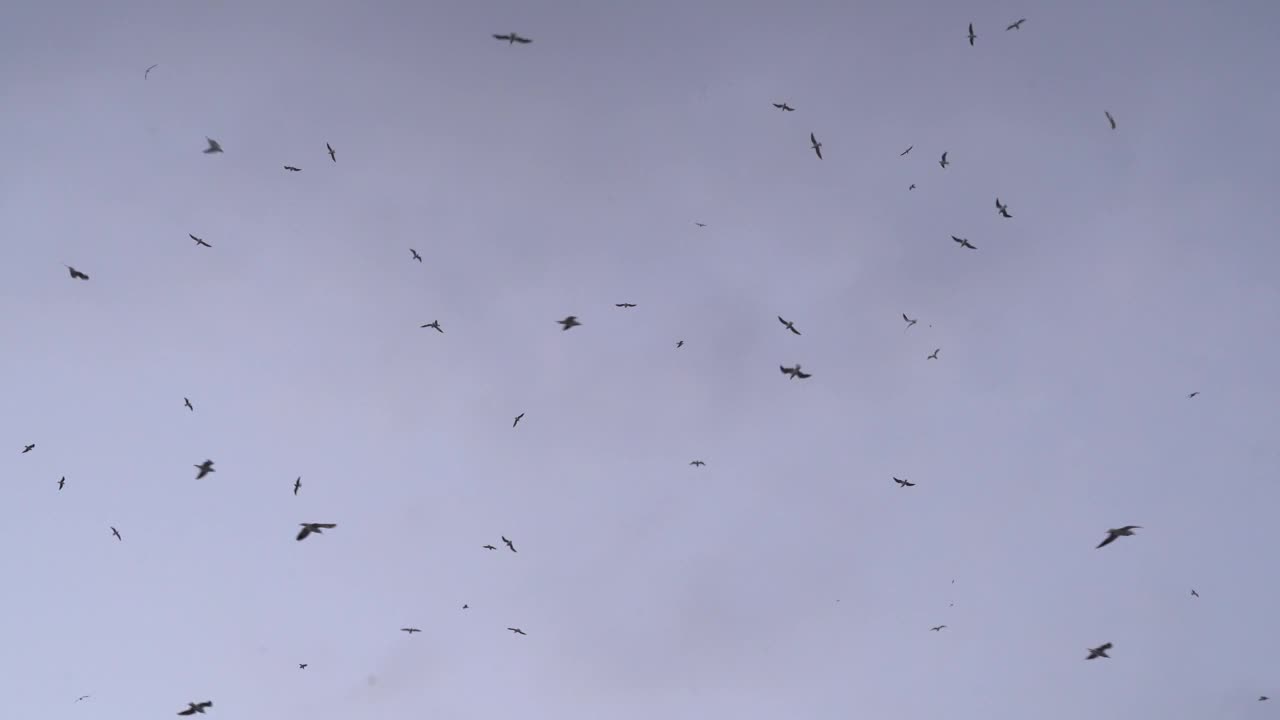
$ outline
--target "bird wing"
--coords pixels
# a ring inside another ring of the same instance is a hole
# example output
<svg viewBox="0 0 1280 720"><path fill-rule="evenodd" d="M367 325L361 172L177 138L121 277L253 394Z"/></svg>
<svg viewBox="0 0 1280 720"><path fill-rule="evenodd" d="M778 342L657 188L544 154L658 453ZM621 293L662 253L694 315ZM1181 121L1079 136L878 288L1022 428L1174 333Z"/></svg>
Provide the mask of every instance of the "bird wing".
<svg viewBox="0 0 1280 720"><path fill-rule="evenodd" d="M299 541L305 539L313 530L309 527L304 525L301 530L295 538Z"/></svg>
<svg viewBox="0 0 1280 720"><path fill-rule="evenodd" d="M511 39L509 35L497 34L493 34L493 39L505 40L509 40Z"/></svg>
<svg viewBox="0 0 1280 720"><path fill-rule="evenodd" d="M1106 538L1094 549L1099 549L1113 542L1117 539L1118 535L1112 534L1109 533L1107 538Z"/></svg>
<svg viewBox="0 0 1280 720"><path fill-rule="evenodd" d="M1108 111L1103 111L1109 121L1110 125L1113 129L1116 128L1116 122L1113 117Z"/></svg>
<svg viewBox="0 0 1280 720"><path fill-rule="evenodd" d="M519 43L526 44L533 42L531 39L519 37L514 37L515 41Z"/></svg>
<svg viewBox="0 0 1280 720"><path fill-rule="evenodd" d="M183 716L187 716L192 715L196 712L194 708L190 708L183 711L178 712L177 715Z"/></svg>

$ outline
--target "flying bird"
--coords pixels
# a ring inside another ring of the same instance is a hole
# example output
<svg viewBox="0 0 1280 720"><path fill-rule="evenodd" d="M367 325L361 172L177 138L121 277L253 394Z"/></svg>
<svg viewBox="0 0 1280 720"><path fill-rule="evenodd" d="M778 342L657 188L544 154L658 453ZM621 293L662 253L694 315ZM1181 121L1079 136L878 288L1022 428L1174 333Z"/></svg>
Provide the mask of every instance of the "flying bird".
<svg viewBox="0 0 1280 720"><path fill-rule="evenodd" d="M222 153L223 151L218 141L214 140L211 138L206 137L208 145L206 149L202 151L205 154Z"/></svg>
<svg viewBox="0 0 1280 720"><path fill-rule="evenodd" d="M322 534L322 529L331 529L336 527L336 523L299 523L302 529L295 538L300 542L313 533L318 534Z"/></svg>
<svg viewBox="0 0 1280 720"><path fill-rule="evenodd" d="M509 45L515 43L528 44L533 40L519 36L515 31L508 34L494 34L493 38L500 40L508 41Z"/></svg>
<svg viewBox="0 0 1280 720"><path fill-rule="evenodd" d="M896 477L893 477L893 481L903 488L915 486L917 484L906 479L900 479Z"/></svg>
<svg viewBox="0 0 1280 720"><path fill-rule="evenodd" d="M71 266L68 265L66 266L69 271L70 277L73 279L85 280L85 281L89 280L89 276Z"/></svg>
<svg viewBox="0 0 1280 720"><path fill-rule="evenodd" d="M65 476L62 476L58 482L57 485L60 492L62 490L65 483Z"/></svg>
<svg viewBox="0 0 1280 720"><path fill-rule="evenodd" d="M469 604L464 604L462 607L462 609L469 609Z"/></svg>
<svg viewBox="0 0 1280 720"><path fill-rule="evenodd" d="M1190 592L1191 596L1196 597L1200 597L1198 593L1195 589L1191 589Z"/></svg>
<svg viewBox="0 0 1280 720"><path fill-rule="evenodd" d="M969 43L972 47L976 38L976 35L974 31L973 24L969 22L968 31L968 36Z"/></svg>
<svg viewBox="0 0 1280 720"><path fill-rule="evenodd" d="M699 467L707 465L704 461L698 460L694 460L689 463L689 465Z"/></svg>
<svg viewBox="0 0 1280 720"><path fill-rule="evenodd" d="M1189 399L1192 398L1196 397L1196 396L1201 393L1198 391L1194 391L1187 396Z"/></svg>
<svg viewBox="0 0 1280 720"><path fill-rule="evenodd" d="M29 452L35 448L35 443L24 446L24 448L20 454L25 454Z"/></svg>
<svg viewBox="0 0 1280 720"><path fill-rule="evenodd" d="M626 302L621 303L615 303L615 307L624 308L632 308L637 306L632 303Z"/></svg>
<svg viewBox="0 0 1280 720"><path fill-rule="evenodd" d="M563 326L561 330L566 331L575 326L581 325L581 324L576 317L571 315L562 320L557 322Z"/></svg>
<svg viewBox="0 0 1280 720"><path fill-rule="evenodd" d="M783 374L790 376L791 379L806 379L812 376L811 374L802 372L800 364L797 364L793 367L780 366L780 369Z"/></svg>
<svg viewBox="0 0 1280 720"><path fill-rule="evenodd" d="M1091 660L1099 657L1106 658L1111 658L1106 652L1113 647L1112 643L1108 642L1095 648L1088 649L1089 654L1086 660Z"/></svg>
<svg viewBox="0 0 1280 720"><path fill-rule="evenodd" d="M401 628L401 631L405 632L411 635L414 633L421 632L421 630L417 628L407 627L409 628Z"/></svg>
<svg viewBox="0 0 1280 720"><path fill-rule="evenodd" d="M189 237L199 246L210 248L213 247L204 240L189 233Z"/></svg>
<svg viewBox="0 0 1280 720"><path fill-rule="evenodd" d="M904 312L902 316L904 320L907 324L904 332L912 326L917 323L918 320L909 318Z"/></svg>
<svg viewBox="0 0 1280 720"><path fill-rule="evenodd" d="M144 72L144 80L148 78L149 72L158 66L158 64L154 64L147 68Z"/></svg>
<svg viewBox="0 0 1280 720"><path fill-rule="evenodd" d="M1120 537L1125 536L1134 536L1133 530L1137 529L1141 529L1142 526L1136 526L1130 525L1119 528L1115 528L1107 530L1107 537L1094 549L1099 549L1113 542Z"/></svg>
<svg viewBox="0 0 1280 720"><path fill-rule="evenodd" d="M422 258L418 252L414 249L410 247L411 253L412 259L413 259L419 262L423 262Z"/></svg>
<svg viewBox="0 0 1280 720"><path fill-rule="evenodd" d="M794 325L794 322L788 321L784 319L780 316L778 316L779 322L784 325L785 328L789 330L796 335L801 335L800 331L797 330Z"/></svg>
<svg viewBox="0 0 1280 720"><path fill-rule="evenodd" d="M1022 24L1026 22L1026 18L1023 18L1009 25L1006 29L1006 31L1013 30L1019 30Z"/></svg>
<svg viewBox="0 0 1280 720"><path fill-rule="evenodd" d="M488 544L481 547L485 548L483 549L491 550L495 550L498 548L490 544Z"/></svg>
<svg viewBox="0 0 1280 720"><path fill-rule="evenodd" d="M186 716L192 715L197 713L204 714L206 709L213 706L212 700L199 703L188 703L189 708L176 714Z"/></svg>
<svg viewBox="0 0 1280 720"><path fill-rule="evenodd" d="M944 169L950 164L947 158L948 152L943 152L939 162L940 166Z"/></svg>
<svg viewBox="0 0 1280 720"><path fill-rule="evenodd" d="M293 493L296 497L299 491L302 484L300 475L295 481L293 488Z"/></svg>
<svg viewBox="0 0 1280 720"><path fill-rule="evenodd" d="M974 247L967 239L959 238L955 236L950 237L963 248L973 249L977 249L975 245Z"/></svg>
<svg viewBox="0 0 1280 720"><path fill-rule="evenodd" d="M508 627L507 629L515 634L522 635L528 635L521 628Z"/></svg>
<svg viewBox="0 0 1280 720"><path fill-rule="evenodd" d="M110 529L113 535L118 541L122 541L122 537L118 531L114 526L110 526Z"/></svg>
<svg viewBox="0 0 1280 720"><path fill-rule="evenodd" d="M1109 111L1104 111L1105 116L1109 122L1111 129L1115 130L1118 127L1115 120Z"/></svg>
<svg viewBox="0 0 1280 720"><path fill-rule="evenodd" d="M76 701L77 703L86 699L88 699L92 696L88 695L85 695L78 697Z"/></svg>
<svg viewBox="0 0 1280 720"><path fill-rule="evenodd" d="M443 331L438 320L436 320L431 323L422 325L421 328L431 328L436 329L439 333L443 333Z"/></svg>
<svg viewBox="0 0 1280 720"><path fill-rule="evenodd" d="M772 103L774 107L782 111L791 112L795 109L791 107L785 102L781 103Z"/></svg>
<svg viewBox="0 0 1280 720"><path fill-rule="evenodd" d="M940 350L940 348L934 350L933 353L928 356L927 359L938 359L938 354Z"/></svg>
<svg viewBox="0 0 1280 720"><path fill-rule="evenodd" d="M184 397L184 406L193 412L194 410L193 406L191 402L188 398Z"/></svg>
<svg viewBox="0 0 1280 720"><path fill-rule="evenodd" d="M938 632L947 627L945 624L943 625L935 626L931 628L930 627L931 631Z"/></svg>
<svg viewBox="0 0 1280 720"><path fill-rule="evenodd" d="M911 145L905 150L900 153L900 157L904 156L910 152L913 148L915 146Z"/></svg>
<svg viewBox="0 0 1280 720"><path fill-rule="evenodd" d="M815 134L811 132L811 147L815 152L818 158L822 160L821 148L823 144L816 140Z"/></svg>
<svg viewBox="0 0 1280 720"><path fill-rule="evenodd" d="M286 165L282 167L288 171L295 172L299 172L302 170L299 168L294 166Z"/></svg>
<svg viewBox="0 0 1280 720"><path fill-rule="evenodd" d="M1268 696L1263 695L1258 698L1259 703L1260 702L1261 702L1269 700Z"/></svg>
<svg viewBox="0 0 1280 720"><path fill-rule="evenodd" d="M1007 218L1012 218L1013 216L1008 213L1007 205L1000 202L999 198L996 198L996 207L998 212L1002 217Z"/></svg>
<svg viewBox="0 0 1280 720"><path fill-rule="evenodd" d="M195 479L199 480L206 476L206 475L215 471L213 467L214 463L213 461L208 459L200 464L192 466L198 469L198 473Z"/></svg>
<svg viewBox="0 0 1280 720"><path fill-rule="evenodd" d="M908 189L911 190L917 189L915 184L911 184Z"/></svg>
<svg viewBox="0 0 1280 720"><path fill-rule="evenodd" d="M695 221L694 220L694 224L698 227L703 228L707 227L707 224L701 222Z"/></svg>
<svg viewBox="0 0 1280 720"><path fill-rule="evenodd" d="M683 340L679 340L676 345L677 349L683 346L684 342Z"/></svg>
<svg viewBox="0 0 1280 720"><path fill-rule="evenodd" d="M298 665L299 669L305 669L309 666L308 665L307 663L301 663Z"/></svg>
<svg viewBox="0 0 1280 720"><path fill-rule="evenodd" d="M500 536L502 541L513 553L517 552L512 541L508 539L504 536Z"/></svg>
<svg viewBox="0 0 1280 720"><path fill-rule="evenodd" d="M326 144L327 151L332 161L336 163L336 152L328 142Z"/></svg>
<svg viewBox="0 0 1280 720"><path fill-rule="evenodd" d="M520 420L524 417L525 413L522 412L514 418L513 424L513 428L517 426Z"/></svg>

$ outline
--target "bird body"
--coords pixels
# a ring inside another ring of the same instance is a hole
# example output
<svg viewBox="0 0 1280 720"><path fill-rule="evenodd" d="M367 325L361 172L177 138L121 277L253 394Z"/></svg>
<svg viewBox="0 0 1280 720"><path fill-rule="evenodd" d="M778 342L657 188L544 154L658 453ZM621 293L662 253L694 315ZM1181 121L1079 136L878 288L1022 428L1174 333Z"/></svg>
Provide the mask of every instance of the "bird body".
<svg viewBox="0 0 1280 720"><path fill-rule="evenodd" d="M904 332L912 326L917 323L918 320L909 318L904 312L902 316L905 322L907 323L906 328L904 328Z"/></svg>
<svg viewBox="0 0 1280 720"><path fill-rule="evenodd" d="M302 485L301 480L301 475L295 481L293 488L293 493L296 497L298 495L301 485Z"/></svg>
<svg viewBox="0 0 1280 720"><path fill-rule="evenodd" d="M947 627L945 624L943 625L936 626L929 628L932 630L930 631L938 632Z"/></svg>
<svg viewBox="0 0 1280 720"><path fill-rule="evenodd" d="M24 448L20 454L25 454L31 452L35 447L35 443L24 446Z"/></svg>
<svg viewBox="0 0 1280 720"><path fill-rule="evenodd" d="M514 418L513 424L513 428L517 426L521 419L524 417L525 413L522 412Z"/></svg>
<svg viewBox="0 0 1280 720"><path fill-rule="evenodd" d="M939 351L940 353L940 348L935 349L927 358L928 359L939 359L938 356Z"/></svg>
<svg viewBox="0 0 1280 720"><path fill-rule="evenodd" d="M1026 22L1026 18L1022 18L1006 27L1006 31L1013 30L1019 30L1022 24Z"/></svg>
<svg viewBox="0 0 1280 720"><path fill-rule="evenodd" d="M916 486L916 483L910 481L906 479L900 479L896 477L893 477L893 481L903 488Z"/></svg>
<svg viewBox="0 0 1280 720"><path fill-rule="evenodd" d="M939 162L940 166L944 169L950 164L947 158L949 152L943 152Z"/></svg>
<svg viewBox="0 0 1280 720"><path fill-rule="evenodd" d="M502 541L513 553L517 552L512 541L504 536L500 536Z"/></svg>
<svg viewBox="0 0 1280 720"><path fill-rule="evenodd" d="M64 485L65 485L65 476L62 476L58 482L57 485L60 492L62 490Z"/></svg>
<svg viewBox="0 0 1280 720"><path fill-rule="evenodd" d="M1001 203L998 197L995 201L998 214L1005 218L1012 218L1013 216L1008 213L1008 209L1006 204Z"/></svg>
<svg viewBox="0 0 1280 720"><path fill-rule="evenodd" d="M69 271L70 277L73 279L85 280L86 281L90 279L88 275L78 270L71 266L68 265L66 266Z"/></svg>
<svg viewBox="0 0 1280 720"><path fill-rule="evenodd" d="M951 236L954 242L958 243L962 248L973 249L977 250L976 246L973 246L967 239L954 236Z"/></svg>
<svg viewBox="0 0 1280 720"><path fill-rule="evenodd" d="M522 629L513 627L508 627L507 629L515 634L522 635L528 635Z"/></svg>
<svg viewBox="0 0 1280 720"><path fill-rule="evenodd" d="M199 246L210 248L213 246L202 239L189 233L189 237Z"/></svg>
<svg viewBox="0 0 1280 720"><path fill-rule="evenodd" d="M327 151L332 161L336 163L336 152L328 142L326 144Z"/></svg>
<svg viewBox="0 0 1280 720"><path fill-rule="evenodd" d="M420 327L424 329L429 328L436 329L439 333L443 333L443 331L438 320L435 320L431 323L425 324Z"/></svg>
<svg viewBox="0 0 1280 720"><path fill-rule="evenodd" d="M184 405L188 410L193 412L194 408L191 402L188 398L184 397Z"/></svg>
<svg viewBox="0 0 1280 720"><path fill-rule="evenodd" d="M969 44L973 47L976 37L977 37L974 31L973 23L969 23L968 30L968 36Z"/></svg>

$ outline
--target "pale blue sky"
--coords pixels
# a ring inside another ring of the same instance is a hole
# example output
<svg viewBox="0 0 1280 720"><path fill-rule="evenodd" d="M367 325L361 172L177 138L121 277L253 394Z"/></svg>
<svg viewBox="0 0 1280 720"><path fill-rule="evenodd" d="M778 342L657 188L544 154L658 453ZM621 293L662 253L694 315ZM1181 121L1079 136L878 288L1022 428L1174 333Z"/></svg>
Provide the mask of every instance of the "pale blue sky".
<svg viewBox="0 0 1280 720"><path fill-rule="evenodd" d="M1270 2L611 2L261 3L255 2L21 2L0 23L0 544L0 718L169 718L189 701L214 700L208 719L601 718L1199 719L1273 716L1280 685L1276 621L1280 435L1276 181L1280 5ZM1145 529L1098 551L1107 528L1128 524ZM293 540L302 521L339 523L322 536ZM1086 648L1111 641L1112 659L1085 663ZM515 30L535 42L513 48L489 36ZM814 377L790 382L776 368L798 362ZM193 465L209 457L217 472L197 482ZM483 551L505 533L520 551ZM554 322L572 313L584 323L566 334ZM202 155L206 135L222 142L224 155ZM807 148L811 130L824 144L822 161ZM63 263L92 275L73 282Z"/></svg>

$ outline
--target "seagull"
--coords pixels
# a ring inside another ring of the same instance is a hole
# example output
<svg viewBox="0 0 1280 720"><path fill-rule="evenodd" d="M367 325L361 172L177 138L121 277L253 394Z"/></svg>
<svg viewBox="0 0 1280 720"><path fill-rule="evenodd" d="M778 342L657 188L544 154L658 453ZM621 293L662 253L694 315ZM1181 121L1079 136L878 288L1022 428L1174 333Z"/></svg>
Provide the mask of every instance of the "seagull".
<svg viewBox="0 0 1280 720"><path fill-rule="evenodd" d="M900 479L893 476L893 481L898 484L903 488L915 486L917 484L906 479Z"/></svg>
<svg viewBox="0 0 1280 720"><path fill-rule="evenodd" d="M1021 25L1026 22L1026 18L1023 18L1009 25L1006 29L1006 31L1013 30L1020 30Z"/></svg>
<svg viewBox="0 0 1280 720"><path fill-rule="evenodd" d="M206 708L212 707L213 705L212 700L199 703L188 703L189 708L176 714L186 716L198 713L203 714Z"/></svg>
<svg viewBox="0 0 1280 720"><path fill-rule="evenodd" d="M973 249L977 249L975 245L974 247L967 239L959 238L955 236L950 237L963 248Z"/></svg>
<svg viewBox="0 0 1280 720"><path fill-rule="evenodd" d="M293 495L297 496L301 486L301 477L299 476L295 481L293 488Z"/></svg>
<svg viewBox="0 0 1280 720"><path fill-rule="evenodd" d="M215 472L213 466L214 462L208 459L202 463L192 466L198 469L198 473L195 479L201 479L210 473Z"/></svg>
<svg viewBox="0 0 1280 720"><path fill-rule="evenodd" d="M1260 702L1269 700L1268 696L1263 695L1259 697L1258 701Z"/></svg>
<svg viewBox="0 0 1280 720"><path fill-rule="evenodd" d="M519 36L515 31L510 33L501 35L497 34L492 35L495 39L508 41L509 45L515 43L528 44L533 40Z"/></svg>
<svg viewBox="0 0 1280 720"><path fill-rule="evenodd" d="M35 448L35 443L29 444L24 447L20 454L25 454L29 452Z"/></svg>
<svg viewBox="0 0 1280 720"><path fill-rule="evenodd" d="M219 143L211 138L206 137L208 147L202 151L205 154L222 153L223 151Z"/></svg>
<svg viewBox="0 0 1280 720"><path fill-rule="evenodd" d="M401 631L405 632L411 635L412 634L417 632L421 632L421 630L417 628L407 627L409 628L401 628Z"/></svg>
<svg viewBox="0 0 1280 720"><path fill-rule="evenodd" d="M772 103L774 107L783 111L790 112L794 111L794 108L791 107L785 102L781 103Z"/></svg>
<svg viewBox="0 0 1280 720"><path fill-rule="evenodd" d="M1141 529L1142 526L1136 526L1130 525L1119 528L1114 528L1107 531L1108 536L1094 549L1099 549L1113 542L1118 538L1122 536L1130 536L1134 535L1133 529Z"/></svg>
<svg viewBox="0 0 1280 720"><path fill-rule="evenodd" d="M942 152L941 158L939 162L940 166L944 169L950 164L947 158L948 152Z"/></svg>
<svg viewBox="0 0 1280 720"><path fill-rule="evenodd" d="M797 364L793 367L789 368L784 366L780 366L780 369L783 374L789 375L791 379L797 379L795 378L806 379L812 376L811 374L802 372L800 364Z"/></svg>
<svg viewBox="0 0 1280 720"><path fill-rule="evenodd" d="M783 324L786 329L790 330L793 334L797 335L801 335L800 331L797 330L794 325L794 322L788 321L784 319L780 316L778 316L779 322Z"/></svg>
<svg viewBox="0 0 1280 720"><path fill-rule="evenodd" d="M336 527L336 523L299 523L302 529L295 538L300 542L308 536L313 533L318 534L322 534L322 529L331 529Z"/></svg>
<svg viewBox="0 0 1280 720"><path fill-rule="evenodd" d="M524 417L525 413L522 412L514 418L513 424L513 428L517 426L520 420Z"/></svg>
<svg viewBox="0 0 1280 720"><path fill-rule="evenodd" d="M144 80L148 79L149 73L153 68L158 67L158 64L153 64L153 65L147 68L144 72Z"/></svg>
<svg viewBox="0 0 1280 720"><path fill-rule="evenodd" d="M192 234L189 234L189 237L199 246L210 248L212 247L211 245L202 239L197 237Z"/></svg>
<svg viewBox="0 0 1280 720"><path fill-rule="evenodd" d="M118 541L122 541L122 537L118 531L114 526L110 526L110 529L113 535Z"/></svg>
<svg viewBox="0 0 1280 720"><path fill-rule="evenodd" d="M73 267L68 265L66 267L68 268L71 279L89 280L89 276L86 274L77 270Z"/></svg>
<svg viewBox="0 0 1280 720"><path fill-rule="evenodd" d="M1189 399L1192 398L1196 397L1196 396L1201 393L1198 391L1194 391L1187 396Z"/></svg>
<svg viewBox="0 0 1280 720"><path fill-rule="evenodd" d="M707 224L701 222L695 221L694 220L694 224L698 227L703 228L707 227Z"/></svg>
<svg viewBox="0 0 1280 720"><path fill-rule="evenodd" d="M940 348L936 348L934 352L928 356L927 359L938 359L938 354L940 350Z"/></svg>
<svg viewBox="0 0 1280 720"><path fill-rule="evenodd" d="M309 666L308 665L307 663L301 663L298 665L299 669L305 669Z"/></svg>
<svg viewBox="0 0 1280 720"><path fill-rule="evenodd" d="M508 627L507 629L512 632L519 635L527 635L522 629L518 628Z"/></svg>
<svg viewBox="0 0 1280 720"><path fill-rule="evenodd" d="M931 628L931 631L938 632L947 627L945 624L943 625L936 626Z"/></svg>
<svg viewBox="0 0 1280 720"><path fill-rule="evenodd" d="M438 332L443 333L443 331L438 320L436 320L431 323L420 326L424 329L427 328L432 328L437 330Z"/></svg>
<svg viewBox="0 0 1280 720"><path fill-rule="evenodd" d="M973 24L969 22L968 30L968 34L969 43L972 47L976 38L976 34L974 33Z"/></svg>
<svg viewBox="0 0 1280 720"><path fill-rule="evenodd" d="M1088 649L1089 654L1086 660L1091 660L1099 657L1106 658L1111 658L1106 652L1113 647L1112 643L1108 642L1095 648Z"/></svg>
<svg viewBox="0 0 1280 720"><path fill-rule="evenodd" d="M485 548L483 549L491 550L495 550L498 548L490 544L488 544L481 547Z"/></svg>
<svg viewBox="0 0 1280 720"><path fill-rule="evenodd" d="M193 406L191 402L188 398L184 397L184 406L193 412L194 410Z"/></svg>
<svg viewBox="0 0 1280 720"><path fill-rule="evenodd" d="M913 148L915 146L911 145L905 150L900 153L900 157L904 156L910 152Z"/></svg>
<svg viewBox="0 0 1280 720"><path fill-rule="evenodd" d="M1109 111L1104 111L1105 116L1109 122L1111 129L1115 130L1118 127L1115 120Z"/></svg>
<svg viewBox="0 0 1280 720"><path fill-rule="evenodd" d="M683 346L684 342L683 340L679 340L676 345L677 349Z"/></svg>
<svg viewBox="0 0 1280 720"><path fill-rule="evenodd" d="M908 189L911 190L917 189L915 184L911 184Z"/></svg>
<svg viewBox="0 0 1280 720"><path fill-rule="evenodd" d="M85 695L78 697L76 701L77 703L86 699L88 699L92 696L88 695Z"/></svg>
<svg viewBox="0 0 1280 720"><path fill-rule="evenodd" d="M60 491L62 490L65 483L65 476L62 476L58 482L57 484Z"/></svg>
<svg viewBox="0 0 1280 720"><path fill-rule="evenodd" d="M821 143L817 141L815 136L813 132L811 132L811 147L816 153L818 158L822 159L821 149L822 145Z"/></svg>
<svg viewBox="0 0 1280 720"><path fill-rule="evenodd" d="M327 151L332 161L336 163L336 152L328 142L326 144Z"/></svg>
<svg viewBox="0 0 1280 720"><path fill-rule="evenodd" d="M1007 205L1000 202L999 198L996 198L996 207L998 212L1002 217L1007 218L1012 218L1013 216L1008 213Z"/></svg>
<svg viewBox="0 0 1280 720"><path fill-rule="evenodd" d="M410 247L411 253L412 259L413 259L421 263L423 260L419 253L414 249Z"/></svg>
<svg viewBox="0 0 1280 720"><path fill-rule="evenodd" d="M462 609L469 609L469 604L464 604L462 607Z"/></svg>
<svg viewBox="0 0 1280 720"><path fill-rule="evenodd" d="M293 166L286 165L282 167L288 171L295 172L300 172L301 170L300 168Z"/></svg>
<svg viewBox="0 0 1280 720"><path fill-rule="evenodd" d="M698 460L694 460L689 463L689 465L699 467L707 465L704 461Z"/></svg>
<svg viewBox="0 0 1280 720"><path fill-rule="evenodd" d="M637 306L632 303L626 302L621 303L615 303L615 307L624 308L632 308Z"/></svg>
<svg viewBox="0 0 1280 720"><path fill-rule="evenodd" d="M1198 593L1195 589L1191 589L1190 592L1191 596L1196 597L1200 597Z"/></svg>
<svg viewBox="0 0 1280 720"><path fill-rule="evenodd" d="M904 330L908 329L912 326L917 323L918 319L912 319L908 317L904 312L902 316L904 320L907 324Z"/></svg>
<svg viewBox="0 0 1280 720"><path fill-rule="evenodd" d="M500 536L502 541L513 553L517 552L512 541L508 539L504 536Z"/></svg>
<svg viewBox="0 0 1280 720"><path fill-rule="evenodd" d="M566 331L575 326L581 325L576 316L566 316L565 320L556 321L563 326L561 330Z"/></svg>

